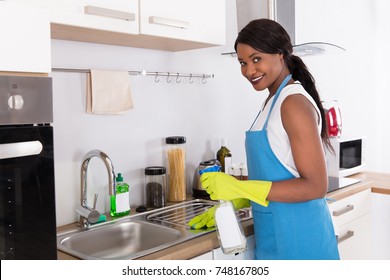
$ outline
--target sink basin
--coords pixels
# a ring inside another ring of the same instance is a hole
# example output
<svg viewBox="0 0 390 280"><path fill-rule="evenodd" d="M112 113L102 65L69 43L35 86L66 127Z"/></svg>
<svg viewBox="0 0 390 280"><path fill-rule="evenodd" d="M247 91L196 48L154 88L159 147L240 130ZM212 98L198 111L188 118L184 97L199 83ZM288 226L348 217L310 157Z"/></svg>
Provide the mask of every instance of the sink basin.
<svg viewBox="0 0 390 280"><path fill-rule="evenodd" d="M216 204L215 202L200 199L196 199L141 213L135 214L122 218L91 226L90 229L84 230L80 229L69 232L59 234L57 237L57 249L81 259L134 259L172 246L199 236L205 234L215 231L215 228L200 230L193 230L188 227L188 221L195 216L200 214Z"/></svg>
<svg viewBox="0 0 390 280"><path fill-rule="evenodd" d="M60 236L60 240L58 244L59 249L77 257L84 259L125 259L134 258L168 246L181 238L181 232L172 228L166 227L159 225L141 221L136 221L126 220L75 233L70 233Z"/></svg>

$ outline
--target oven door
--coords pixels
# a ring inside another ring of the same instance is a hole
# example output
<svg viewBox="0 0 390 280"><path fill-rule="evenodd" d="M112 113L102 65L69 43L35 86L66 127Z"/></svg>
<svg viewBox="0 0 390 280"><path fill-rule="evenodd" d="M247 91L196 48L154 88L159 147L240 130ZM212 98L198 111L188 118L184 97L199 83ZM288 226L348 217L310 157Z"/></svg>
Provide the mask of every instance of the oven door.
<svg viewBox="0 0 390 280"><path fill-rule="evenodd" d="M53 139L53 128L49 126L4 126L0 127L0 182L1 186L0 193L0 259L43 259L48 260L57 258L56 241L56 224L54 178Z"/></svg>

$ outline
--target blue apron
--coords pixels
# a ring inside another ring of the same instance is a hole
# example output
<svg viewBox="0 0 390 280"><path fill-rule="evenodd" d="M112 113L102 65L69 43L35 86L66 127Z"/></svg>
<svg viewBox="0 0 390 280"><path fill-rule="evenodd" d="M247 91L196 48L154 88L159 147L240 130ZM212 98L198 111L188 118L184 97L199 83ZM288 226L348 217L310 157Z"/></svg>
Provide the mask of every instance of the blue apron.
<svg viewBox="0 0 390 280"><path fill-rule="evenodd" d="M252 201L252 207L256 242L255 259L264 259L339 259L339 255L333 225L325 198L296 203L292 203L270 202L267 208ZM270 114L281 91L290 79L292 75L288 75L284 80L278 89L273 99L269 113L261 131L247 131L245 143L249 177L250 180L278 181L291 179L296 177L277 159L270 146L267 134L267 125Z"/></svg>

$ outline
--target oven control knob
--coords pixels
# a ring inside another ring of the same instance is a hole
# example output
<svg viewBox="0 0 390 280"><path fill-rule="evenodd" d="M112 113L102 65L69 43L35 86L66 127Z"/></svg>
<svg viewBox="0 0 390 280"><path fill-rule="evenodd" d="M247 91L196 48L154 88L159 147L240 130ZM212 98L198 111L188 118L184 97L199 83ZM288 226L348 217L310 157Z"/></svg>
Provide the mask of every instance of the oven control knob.
<svg viewBox="0 0 390 280"><path fill-rule="evenodd" d="M18 110L22 109L24 104L24 100L22 95L11 95L8 100L8 105L10 109L13 109Z"/></svg>

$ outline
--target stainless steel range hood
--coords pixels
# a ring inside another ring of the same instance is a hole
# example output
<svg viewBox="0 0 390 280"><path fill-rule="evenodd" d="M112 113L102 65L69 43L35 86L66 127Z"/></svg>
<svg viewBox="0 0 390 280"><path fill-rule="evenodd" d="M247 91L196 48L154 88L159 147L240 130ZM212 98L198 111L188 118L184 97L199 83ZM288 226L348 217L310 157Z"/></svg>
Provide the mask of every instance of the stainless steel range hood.
<svg viewBox="0 0 390 280"><path fill-rule="evenodd" d="M293 47L294 54L300 56L313 55L317 55L332 52L340 52L345 51L345 49L337 45L325 42L308 42L297 44L296 40L295 23L295 0L236 0L237 27L237 31L239 31L248 23L252 20L262 18L268 18L276 21L284 27L290 36ZM223 52L223 54L227 54L236 55L233 46L234 42L227 42L231 45L228 50Z"/></svg>

